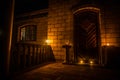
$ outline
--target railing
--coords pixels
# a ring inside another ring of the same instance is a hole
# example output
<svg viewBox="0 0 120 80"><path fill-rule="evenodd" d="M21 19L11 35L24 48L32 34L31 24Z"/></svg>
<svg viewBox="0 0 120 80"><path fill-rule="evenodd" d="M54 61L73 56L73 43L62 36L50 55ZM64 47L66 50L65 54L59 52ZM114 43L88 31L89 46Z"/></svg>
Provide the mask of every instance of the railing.
<svg viewBox="0 0 120 80"><path fill-rule="evenodd" d="M11 65L10 63L11 67L11 71L13 72L17 72L24 69L38 65L43 63L48 62L55 61L52 49L50 45L43 45L33 44L21 43L17 43L14 49L13 50L11 57Z"/></svg>

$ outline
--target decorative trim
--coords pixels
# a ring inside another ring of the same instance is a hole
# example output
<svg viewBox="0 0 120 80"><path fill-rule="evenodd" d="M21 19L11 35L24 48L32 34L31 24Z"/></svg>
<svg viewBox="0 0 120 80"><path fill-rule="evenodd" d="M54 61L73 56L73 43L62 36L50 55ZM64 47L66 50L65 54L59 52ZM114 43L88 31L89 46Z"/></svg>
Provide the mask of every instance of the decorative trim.
<svg viewBox="0 0 120 80"><path fill-rule="evenodd" d="M94 7L82 7L84 8L80 8L74 11L73 10L73 14L77 14L76 13L84 10L86 10L84 11L89 10L97 12L101 11L99 10L101 9Z"/></svg>

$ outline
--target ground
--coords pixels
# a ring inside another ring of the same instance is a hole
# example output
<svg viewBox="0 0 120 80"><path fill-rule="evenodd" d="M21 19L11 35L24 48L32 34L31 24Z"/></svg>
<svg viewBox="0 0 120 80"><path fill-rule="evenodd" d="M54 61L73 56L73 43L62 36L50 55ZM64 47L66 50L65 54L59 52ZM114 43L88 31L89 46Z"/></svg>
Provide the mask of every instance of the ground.
<svg viewBox="0 0 120 80"><path fill-rule="evenodd" d="M24 72L23 74L19 75L13 77L12 80L120 80L120 78L119 71L117 70L105 68L96 66L92 66L76 65L71 65L59 63L50 63L52 64L48 64L37 68L30 71Z"/></svg>

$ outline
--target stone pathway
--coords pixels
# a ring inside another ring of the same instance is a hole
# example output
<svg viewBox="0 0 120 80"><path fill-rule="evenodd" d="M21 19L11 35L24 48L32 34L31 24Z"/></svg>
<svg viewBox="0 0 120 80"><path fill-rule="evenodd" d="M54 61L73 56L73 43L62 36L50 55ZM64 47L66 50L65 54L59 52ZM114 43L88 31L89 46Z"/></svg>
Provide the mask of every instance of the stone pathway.
<svg viewBox="0 0 120 80"><path fill-rule="evenodd" d="M59 63L54 63L50 64L47 65L43 66L42 66L38 68L24 73L20 75L14 77L12 80L120 80L120 75L118 70L108 69L97 67L90 66L74 65L70 65Z"/></svg>

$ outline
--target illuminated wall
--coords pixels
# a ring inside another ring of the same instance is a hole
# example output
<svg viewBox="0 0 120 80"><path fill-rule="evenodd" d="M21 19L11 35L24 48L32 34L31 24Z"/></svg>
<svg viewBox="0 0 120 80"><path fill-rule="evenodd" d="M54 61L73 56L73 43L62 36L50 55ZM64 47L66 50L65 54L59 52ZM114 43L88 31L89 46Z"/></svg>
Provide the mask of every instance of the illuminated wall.
<svg viewBox="0 0 120 80"><path fill-rule="evenodd" d="M112 5L112 1L111 4L105 3L105 4L97 2L91 5L91 2L90 5L84 1L86 0L49 0L49 6L47 10L48 11L37 11L37 14L36 11L34 15L34 13L26 14L27 18L23 15L26 18L17 18L20 20L16 21L16 22L15 26L19 27L28 24L36 24L37 26L37 41L33 42L39 44L44 44L46 40L47 43L52 46L52 48L54 55L56 59L56 60L60 60L64 61L65 59L65 49L61 47L66 43L72 45L72 47L70 50L71 57L75 56L74 55L73 44L73 35L74 23L73 16L74 12L82 8L84 9L86 6L89 7L97 7L98 10L99 8L99 20L100 34L101 38L100 40L101 46L107 46L105 45L112 46L120 46L120 27L119 12L117 12L118 7L116 6L110 6ZM44 16L40 16L42 12L44 13L48 13ZM33 15L35 16L32 16Z"/></svg>
<svg viewBox="0 0 120 80"><path fill-rule="evenodd" d="M53 42L51 44L53 50L55 55L56 59L61 59L63 60L65 55L65 51L64 50L61 46L63 45L68 41L73 46L73 20L73 7L75 8L76 5L76 10L81 8L80 7L78 7L82 5L82 7L86 6L91 7L91 5L99 8L100 9L99 18L100 34L101 38L100 40L101 46L119 46L120 44L120 19L119 21L117 16L120 14L115 9L119 7L113 6L112 2L108 3L106 2L108 1L102 2L93 1L89 6L89 1L88 4L86 0L86 3L85 0L49 0L48 18L48 39L51 39ZM73 48L72 48L70 52L73 53ZM83 4L85 3L85 5ZM79 6L77 6L78 4Z"/></svg>
<svg viewBox="0 0 120 80"><path fill-rule="evenodd" d="M108 45L111 46L120 46L120 21L118 19L119 15L118 17L119 13L118 11L117 13L117 6L113 6L109 7L111 5L107 5L107 7L105 7L105 9L104 13L102 17L103 19L102 18L103 23L102 26L103 26L101 30L101 34L102 34L101 38L102 42L102 46Z"/></svg>
<svg viewBox="0 0 120 80"><path fill-rule="evenodd" d="M49 6L48 21L48 39L54 40L53 41L53 43L51 43L52 48L54 52L55 58L58 60L64 60L65 58L65 49L61 47L68 42L71 44L72 43L73 27L72 15L69 9L70 4L66 1L60 0L50 0L49 2Z"/></svg>

